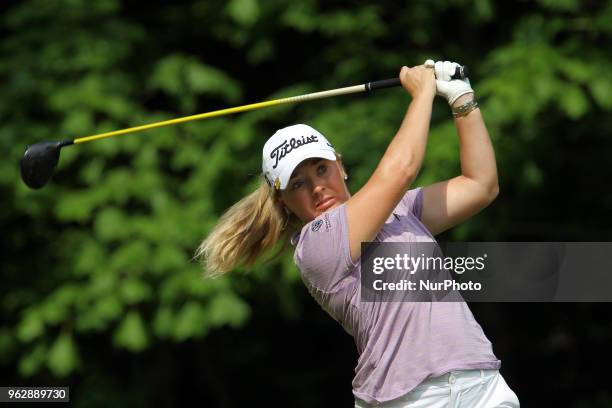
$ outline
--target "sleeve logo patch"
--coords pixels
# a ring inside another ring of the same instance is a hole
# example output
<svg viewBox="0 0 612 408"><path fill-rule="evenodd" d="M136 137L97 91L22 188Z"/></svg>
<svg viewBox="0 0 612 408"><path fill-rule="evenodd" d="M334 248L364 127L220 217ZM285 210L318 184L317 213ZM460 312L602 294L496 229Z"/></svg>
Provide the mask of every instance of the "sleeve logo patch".
<svg viewBox="0 0 612 408"><path fill-rule="evenodd" d="M315 232L319 230L323 224L323 220L319 219L312 224L311 228L312 232Z"/></svg>

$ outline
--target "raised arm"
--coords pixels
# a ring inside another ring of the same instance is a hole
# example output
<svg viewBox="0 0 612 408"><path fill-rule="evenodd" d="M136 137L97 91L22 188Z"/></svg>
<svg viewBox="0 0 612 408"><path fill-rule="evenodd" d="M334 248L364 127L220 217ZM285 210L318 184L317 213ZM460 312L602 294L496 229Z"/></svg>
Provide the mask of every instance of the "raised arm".
<svg viewBox="0 0 612 408"><path fill-rule="evenodd" d="M423 206L421 220L434 236L456 225L472 216L490 204L499 193L497 170L495 156L492 144L480 110L476 108L465 116L455 118L455 124L460 141L460 149L461 175L423 188ZM449 104L455 108L466 104L474 99L474 94L469 82L462 85L460 81L452 81L456 87L453 91L446 83L441 84L438 79L438 92L449 99ZM452 92L461 91L463 85L463 92L470 91L453 100ZM437 68L443 68L436 64L436 73L439 79L442 75ZM440 93L440 87L444 92Z"/></svg>
<svg viewBox="0 0 612 408"><path fill-rule="evenodd" d="M403 67L400 73L400 79L404 88L410 93L412 99L399 130L390 143L376 169L366 184L346 202L351 257L354 262L361 256L361 242L372 241L418 174L422 163L427 141L433 100L436 90L434 69L417 66L412 68Z"/></svg>

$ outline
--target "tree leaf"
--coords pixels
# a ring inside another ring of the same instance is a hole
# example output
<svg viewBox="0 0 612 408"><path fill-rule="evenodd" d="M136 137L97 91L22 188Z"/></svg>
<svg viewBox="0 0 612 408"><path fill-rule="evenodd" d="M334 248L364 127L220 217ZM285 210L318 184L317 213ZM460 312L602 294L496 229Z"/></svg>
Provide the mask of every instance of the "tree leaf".
<svg viewBox="0 0 612 408"><path fill-rule="evenodd" d="M17 327L17 335L18 339L24 342L29 342L36 338L40 337L44 332L44 324L43 319L41 313L37 310L34 309L27 311Z"/></svg>
<svg viewBox="0 0 612 408"><path fill-rule="evenodd" d="M257 0L230 0L227 6L227 10L230 16L238 23L245 26L249 26L254 24L258 20L260 12L259 5Z"/></svg>
<svg viewBox="0 0 612 408"><path fill-rule="evenodd" d="M206 320L206 315L202 306L197 302L191 301L186 303L176 315L176 320L174 325L173 338L179 341L183 341L189 338L200 337L206 333L208 329L208 323Z"/></svg>
<svg viewBox="0 0 612 408"><path fill-rule="evenodd" d="M47 348L43 342L39 342L30 350L22 355L18 363L18 371L21 376L26 377L30 377L37 373L45 362L47 357Z"/></svg>
<svg viewBox="0 0 612 408"><path fill-rule="evenodd" d="M144 301L150 299L152 294L151 288L142 280L134 278L129 278L120 283L119 290L122 298L126 304L130 305Z"/></svg>
<svg viewBox="0 0 612 408"><path fill-rule="evenodd" d="M79 356L77 347L71 334L67 333L61 333L56 340L49 351L47 362L48 366L55 376L63 378L78 368L79 364Z"/></svg>
<svg viewBox="0 0 612 408"><path fill-rule="evenodd" d="M113 337L113 343L117 346L125 348L133 352L138 352L142 351L148 347L149 341L145 326L139 313L135 311L130 311L124 318L116 330Z"/></svg>

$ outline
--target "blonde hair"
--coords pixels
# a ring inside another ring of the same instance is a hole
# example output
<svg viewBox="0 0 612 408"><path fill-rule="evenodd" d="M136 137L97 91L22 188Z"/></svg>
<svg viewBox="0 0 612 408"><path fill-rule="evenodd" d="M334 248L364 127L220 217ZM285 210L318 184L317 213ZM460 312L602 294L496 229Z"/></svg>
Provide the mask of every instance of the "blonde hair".
<svg viewBox="0 0 612 408"><path fill-rule="evenodd" d="M218 223L200 245L197 250L194 258L200 259L204 268L204 277L215 277L223 275L241 264L252 267L259 258L279 243L283 244L278 251L269 261L273 260L283 252L288 245L291 237L299 228L298 221L294 215L285 213L276 199L276 191L263 179L261 185L253 192L229 208L220 218Z"/></svg>

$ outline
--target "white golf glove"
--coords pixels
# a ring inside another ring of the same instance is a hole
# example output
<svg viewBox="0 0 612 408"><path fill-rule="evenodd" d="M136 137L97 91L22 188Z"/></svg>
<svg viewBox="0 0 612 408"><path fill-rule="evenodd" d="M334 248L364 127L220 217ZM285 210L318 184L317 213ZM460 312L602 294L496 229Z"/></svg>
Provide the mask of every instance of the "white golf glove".
<svg viewBox="0 0 612 408"><path fill-rule="evenodd" d="M463 79L451 79L451 77L455 72L459 64L448 61L438 61L433 64L436 78L437 94L446 98L450 106L452 107L454 102L460 97L468 93L474 93L468 78ZM424 65L431 67L433 60L427 60Z"/></svg>

